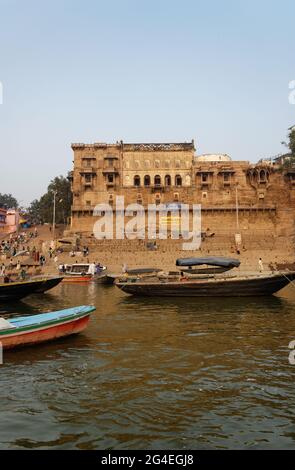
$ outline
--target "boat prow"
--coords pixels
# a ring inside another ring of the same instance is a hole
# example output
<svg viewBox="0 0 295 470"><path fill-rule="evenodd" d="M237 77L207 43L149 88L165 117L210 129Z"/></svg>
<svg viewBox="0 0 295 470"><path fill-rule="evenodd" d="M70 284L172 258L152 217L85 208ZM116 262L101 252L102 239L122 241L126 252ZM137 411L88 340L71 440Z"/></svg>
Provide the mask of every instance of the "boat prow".
<svg viewBox="0 0 295 470"><path fill-rule="evenodd" d="M13 282L5 283L0 283L0 301L8 301L19 300L25 297L35 293L43 293L51 289L59 284L63 279L62 275L61 276L53 277L46 278L42 277L38 278L33 278L26 281Z"/></svg>

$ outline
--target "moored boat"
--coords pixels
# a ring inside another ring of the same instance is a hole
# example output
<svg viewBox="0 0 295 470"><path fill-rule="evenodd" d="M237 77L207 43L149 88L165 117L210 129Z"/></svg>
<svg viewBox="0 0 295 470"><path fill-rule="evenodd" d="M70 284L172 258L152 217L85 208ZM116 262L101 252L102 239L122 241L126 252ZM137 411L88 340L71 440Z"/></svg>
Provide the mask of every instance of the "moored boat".
<svg viewBox="0 0 295 470"><path fill-rule="evenodd" d="M181 268L180 273L174 272L164 273L159 273L158 277L138 279L126 279L116 281L115 285L124 292L135 295L152 296L185 297L232 297L272 295L282 289L295 279L295 271L277 272L249 273L242 273L239 271L227 274L223 272L211 273L199 271L197 273L191 272L185 275ZM240 266L240 261L229 258L212 258L186 258L177 260L176 265L182 268L184 267L205 265L227 269L232 269Z"/></svg>
<svg viewBox="0 0 295 470"><path fill-rule="evenodd" d="M95 306L81 306L63 310L30 316L18 317L11 319L6 319L0 318L0 342L4 349L8 349L50 341L63 337L79 333L87 327L91 313L95 310Z"/></svg>
<svg viewBox="0 0 295 470"><path fill-rule="evenodd" d="M192 297L220 297L243 296L258 296L271 295L277 292L290 283L295 277L295 271L291 272L286 272L260 273L226 276L227 275L213 276L202 276L198 278L191 279L184 276L172 279L144 280L145 279L131 282L116 282L116 286L126 293L134 295L147 296Z"/></svg>
<svg viewBox="0 0 295 470"><path fill-rule="evenodd" d="M62 273L63 266L65 267L65 271L63 271L64 276L63 283L87 283L91 281L99 281L103 279L106 275L106 267L99 265L95 265L95 263L77 263L70 265L62 265L58 268Z"/></svg>
<svg viewBox="0 0 295 470"><path fill-rule="evenodd" d="M33 278L28 280L5 283L0 283L0 301L10 301L19 300L23 298L32 294L39 293L43 293L51 289L57 285L64 279L61 275L57 277L43 278L43 277L35 279Z"/></svg>

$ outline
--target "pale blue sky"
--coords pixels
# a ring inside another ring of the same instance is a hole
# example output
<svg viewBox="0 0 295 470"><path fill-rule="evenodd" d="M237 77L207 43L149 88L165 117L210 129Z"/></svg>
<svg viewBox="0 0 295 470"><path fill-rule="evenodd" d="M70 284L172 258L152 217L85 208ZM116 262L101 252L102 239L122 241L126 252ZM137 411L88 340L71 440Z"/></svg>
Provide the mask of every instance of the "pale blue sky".
<svg viewBox="0 0 295 470"><path fill-rule="evenodd" d="M288 103L288 83L295 78L294 39L295 1L242 1L107 0L57 0L45 1L0 0L0 80L3 85L3 103L0 107L0 192L11 192L25 204L44 193L50 179L71 169L72 159L71 142L117 141L183 141L195 139L198 153L229 153L233 159L245 159L255 161L261 157L274 155L284 150L280 143L285 137L288 127L295 123L295 106Z"/></svg>

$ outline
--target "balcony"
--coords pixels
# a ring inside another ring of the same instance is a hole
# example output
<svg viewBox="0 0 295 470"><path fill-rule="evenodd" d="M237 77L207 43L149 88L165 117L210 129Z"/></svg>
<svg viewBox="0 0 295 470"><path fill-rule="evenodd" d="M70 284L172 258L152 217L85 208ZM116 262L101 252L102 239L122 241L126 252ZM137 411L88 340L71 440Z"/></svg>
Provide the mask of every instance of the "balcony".
<svg viewBox="0 0 295 470"><path fill-rule="evenodd" d="M84 167L80 169L80 175L84 175L88 174L92 175L96 175L97 172L95 167L91 166L92 167Z"/></svg>
<svg viewBox="0 0 295 470"><path fill-rule="evenodd" d="M155 184L151 186L150 187L153 193L154 192L163 192L165 191L165 187L164 184L160 183L159 184Z"/></svg>
<svg viewBox="0 0 295 470"><path fill-rule="evenodd" d="M103 171L102 169L103 174L119 174L119 166L115 164L111 165L108 165L104 166Z"/></svg>
<svg viewBox="0 0 295 470"><path fill-rule="evenodd" d="M116 189L117 187L116 183L115 181L111 182L110 181L106 181L106 186L107 188L111 188Z"/></svg>

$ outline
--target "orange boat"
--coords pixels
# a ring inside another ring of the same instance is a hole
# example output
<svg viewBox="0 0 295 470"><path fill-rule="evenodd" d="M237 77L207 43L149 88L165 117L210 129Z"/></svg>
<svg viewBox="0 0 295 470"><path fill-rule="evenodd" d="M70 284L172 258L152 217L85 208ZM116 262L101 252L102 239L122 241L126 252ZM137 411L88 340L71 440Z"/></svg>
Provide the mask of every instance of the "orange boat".
<svg viewBox="0 0 295 470"><path fill-rule="evenodd" d="M39 314L31 316L19 317L9 320L0 317L0 345L5 349L11 349L27 345L32 345L79 333L87 327L91 313L95 310L95 306L80 306L59 311Z"/></svg>
<svg viewBox="0 0 295 470"><path fill-rule="evenodd" d="M68 275L64 277L62 282L65 283L87 283L93 280L93 276L91 275L78 275L74 276Z"/></svg>

